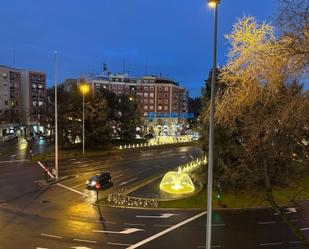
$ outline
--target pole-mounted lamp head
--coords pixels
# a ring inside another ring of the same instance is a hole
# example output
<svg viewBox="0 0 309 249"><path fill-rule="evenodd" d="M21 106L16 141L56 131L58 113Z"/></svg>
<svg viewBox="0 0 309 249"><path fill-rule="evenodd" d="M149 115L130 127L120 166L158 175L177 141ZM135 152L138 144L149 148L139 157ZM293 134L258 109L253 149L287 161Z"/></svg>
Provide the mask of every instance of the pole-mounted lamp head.
<svg viewBox="0 0 309 249"><path fill-rule="evenodd" d="M219 5L220 4L220 0L208 0L208 6L211 8L216 8L218 4Z"/></svg>

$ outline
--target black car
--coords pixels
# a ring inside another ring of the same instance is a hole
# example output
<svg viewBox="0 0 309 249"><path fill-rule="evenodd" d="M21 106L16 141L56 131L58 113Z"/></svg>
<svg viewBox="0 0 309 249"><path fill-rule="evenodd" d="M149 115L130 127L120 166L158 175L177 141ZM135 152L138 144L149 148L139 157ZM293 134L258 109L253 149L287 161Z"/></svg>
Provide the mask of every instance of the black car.
<svg viewBox="0 0 309 249"><path fill-rule="evenodd" d="M103 172L98 174L97 174L91 177L86 183L86 187L89 189L97 189L97 188L101 189L102 187L103 186L111 183L111 180L112 178L109 172Z"/></svg>

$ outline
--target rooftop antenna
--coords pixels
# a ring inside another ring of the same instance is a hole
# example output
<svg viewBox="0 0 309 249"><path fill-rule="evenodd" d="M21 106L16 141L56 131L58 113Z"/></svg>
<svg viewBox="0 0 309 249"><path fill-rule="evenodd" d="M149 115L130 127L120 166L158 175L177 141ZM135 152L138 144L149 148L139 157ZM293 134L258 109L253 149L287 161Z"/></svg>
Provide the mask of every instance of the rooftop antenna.
<svg viewBox="0 0 309 249"><path fill-rule="evenodd" d="M125 72L126 68L126 65L125 58L123 58L123 74L125 74L126 70Z"/></svg>
<svg viewBox="0 0 309 249"><path fill-rule="evenodd" d="M13 68L15 68L16 54L15 48L13 48Z"/></svg>

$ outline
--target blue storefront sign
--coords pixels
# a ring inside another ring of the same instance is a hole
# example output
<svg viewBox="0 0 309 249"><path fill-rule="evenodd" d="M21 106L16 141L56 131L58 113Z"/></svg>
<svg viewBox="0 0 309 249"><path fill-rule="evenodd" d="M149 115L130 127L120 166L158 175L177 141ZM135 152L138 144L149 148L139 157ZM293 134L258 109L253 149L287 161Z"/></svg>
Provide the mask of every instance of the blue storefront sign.
<svg viewBox="0 0 309 249"><path fill-rule="evenodd" d="M188 113L182 112L184 113L173 113L175 112L165 113L149 112L147 116L147 118L151 119L156 118L175 118L186 119L190 119L194 118L194 113Z"/></svg>

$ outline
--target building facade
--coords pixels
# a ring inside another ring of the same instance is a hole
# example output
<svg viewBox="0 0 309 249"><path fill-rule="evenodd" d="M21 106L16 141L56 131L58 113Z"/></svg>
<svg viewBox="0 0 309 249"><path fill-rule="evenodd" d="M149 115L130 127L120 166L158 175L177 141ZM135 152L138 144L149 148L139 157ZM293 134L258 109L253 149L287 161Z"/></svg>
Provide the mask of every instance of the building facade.
<svg viewBox="0 0 309 249"><path fill-rule="evenodd" d="M186 123L186 114L188 114L188 91L173 80L153 75L147 76L143 76L139 78L134 77L130 77L126 74L102 74L100 75L89 75L85 77L85 81L90 85L93 92L101 88L111 91L118 95L124 94L129 96L133 101L137 101L139 103L141 114L144 119L148 132L154 132L161 136L161 134L172 135L177 134L180 127Z"/></svg>
<svg viewBox="0 0 309 249"><path fill-rule="evenodd" d="M44 111L44 101L46 94L46 78L45 73L33 71L17 69L5 66L0 66L0 141L4 140L7 134L14 134L17 136L39 132L42 129L39 124L40 116Z"/></svg>

